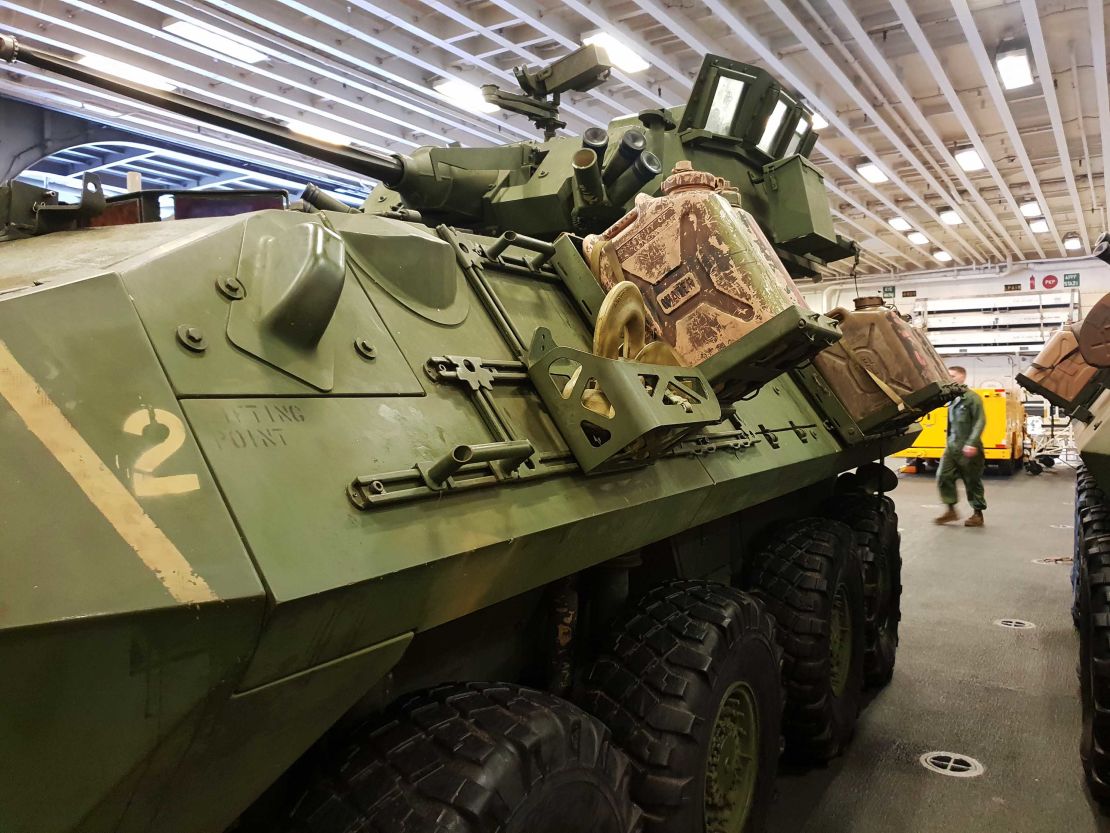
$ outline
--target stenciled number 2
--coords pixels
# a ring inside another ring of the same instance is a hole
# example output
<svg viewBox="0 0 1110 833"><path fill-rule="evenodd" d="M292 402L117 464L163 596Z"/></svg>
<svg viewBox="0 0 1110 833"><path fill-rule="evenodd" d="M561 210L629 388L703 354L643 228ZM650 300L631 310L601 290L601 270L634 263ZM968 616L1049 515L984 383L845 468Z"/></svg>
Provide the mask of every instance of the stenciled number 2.
<svg viewBox="0 0 1110 833"><path fill-rule="evenodd" d="M201 488L197 474L158 475L154 472L185 444L186 432L182 420L174 414L163 409L143 408L131 414L123 424L124 432L141 437L150 424L160 425L167 429L166 437L140 454L134 464L132 478L133 492L138 497L148 497L186 493Z"/></svg>

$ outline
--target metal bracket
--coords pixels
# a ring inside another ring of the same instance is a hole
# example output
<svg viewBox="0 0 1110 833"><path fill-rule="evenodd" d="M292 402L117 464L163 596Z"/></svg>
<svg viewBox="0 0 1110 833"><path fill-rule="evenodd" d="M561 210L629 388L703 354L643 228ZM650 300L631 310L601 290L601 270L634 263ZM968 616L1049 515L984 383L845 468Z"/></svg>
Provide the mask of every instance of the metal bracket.
<svg viewBox="0 0 1110 833"><path fill-rule="evenodd" d="M490 391L495 383L520 383L528 380L527 370L523 362L508 360L484 359L477 357L455 356L434 357L428 359L425 364L425 372L433 382L440 383L454 381L467 385L474 392L484 389Z"/></svg>
<svg viewBox="0 0 1110 833"><path fill-rule="evenodd" d="M577 465L565 454L536 454L532 442L525 440L509 441L455 446L436 461L421 461L406 469L360 476L353 479L347 487L347 497L354 507L363 511L399 502L492 486L504 483L577 472Z"/></svg>
<svg viewBox="0 0 1110 833"><path fill-rule="evenodd" d="M536 328L528 358L528 373L548 411L585 473L592 473L604 467L657 456L696 429L721 421L721 407L706 377L697 369L604 358L556 344L547 328Z"/></svg>
<svg viewBox="0 0 1110 833"><path fill-rule="evenodd" d="M762 435L766 440L770 448L777 449L781 447L781 442L776 435L775 429L769 429L762 424L760 424L758 433Z"/></svg>

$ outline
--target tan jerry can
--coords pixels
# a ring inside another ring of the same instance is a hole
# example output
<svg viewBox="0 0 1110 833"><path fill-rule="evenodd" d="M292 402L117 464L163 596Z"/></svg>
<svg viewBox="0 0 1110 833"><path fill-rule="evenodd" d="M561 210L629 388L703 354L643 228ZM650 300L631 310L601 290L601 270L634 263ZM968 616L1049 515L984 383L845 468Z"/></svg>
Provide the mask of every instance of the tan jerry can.
<svg viewBox="0 0 1110 833"><path fill-rule="evenodd" d="M855 311L839 308L829 313L830 317L840 322L843 339L817 356L814 363L834 393L860 428L865 430L902 415L906 422L912 421L953 386L946 367L924 333L903 320L896 312L885 307L880 297L855 298Z"/></svg>
<svg viewBox="0 0 1110 833"><path fill-rule="evenodd" d="M638 195L634 209L602 234L587 237L582 248L595 275L607 291L622 280L630 280L641 290L647 307L649 336L670 344L685 365L702 367L717 390L739 395L807 359L840 337L835 323L809 309L759 225L739 204L739 194L723 179L691 168L690 162L679 162L661 187L662 196ZM747 340L747 348L729 350L763 327L760 337Z"/></svg>
<svg viewBox="0 0 1110 833"><path fill-rule="evenodd" d="M1078 337L1080 325L1067 325L1052 335L1030 366L1018 378L1019 383L1028 390L1043 396L1054 405L1069 410L1081 404L1094 392L1091 384L1100 370L1086 362L1081 354Z"/></svg>

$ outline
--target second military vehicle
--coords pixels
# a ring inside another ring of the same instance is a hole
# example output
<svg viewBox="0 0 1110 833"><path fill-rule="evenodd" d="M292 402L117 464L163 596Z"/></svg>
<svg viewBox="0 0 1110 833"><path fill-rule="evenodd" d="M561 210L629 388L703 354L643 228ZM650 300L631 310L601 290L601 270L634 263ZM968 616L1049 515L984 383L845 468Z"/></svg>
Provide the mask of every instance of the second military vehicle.
<svg viewBox="0 0 1110 833"><path fill-rule="evenodd" d="M798 760L828 760L851 739L864 685L883 685L893 674L899 615L899 538L888 470L873 462L913 441L912 419L952 395L926 342L890 323L882 350L804 305L790 280L859 250L834 232L820 174L806 158L814 140L811 110L762 70L710 55L686 106L650 111L574 137L559 134L557 95L604 81L604 57L588 49L545 68L520 70L522 94L487 93L542 126L548 139L494 148L436 148L397 158L308 143L279 126L105 77L0 37L0 59L21 60L375 176L383 183L358 212L311 188L292 205L281 192L133 193L107 199L92 175L75 206L19 181L0 187L0 730L0 829L8 833L217 833L221 831L529 833L755 833L763 829L781 749ZM813 360L833 344L839 350L823 372ZM897 359L916 368L907 378L890 371Z"/></svg>

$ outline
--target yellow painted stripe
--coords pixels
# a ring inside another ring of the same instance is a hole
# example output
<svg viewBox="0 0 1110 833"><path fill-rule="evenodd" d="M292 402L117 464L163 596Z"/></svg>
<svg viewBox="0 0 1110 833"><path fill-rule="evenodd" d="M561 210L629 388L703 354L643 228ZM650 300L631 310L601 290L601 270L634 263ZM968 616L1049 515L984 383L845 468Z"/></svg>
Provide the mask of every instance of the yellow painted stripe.
<svg viewBox="0 0 1110 833"><path fill-rule="evenodd" d="M145 512L132 494L106 466L37 382L18 362L4 343L0 340L0 394L29 429L63 467L92 503L178 602L197 603L216 600L217 596L203 579L195 573L185 557Z"/></svg>

